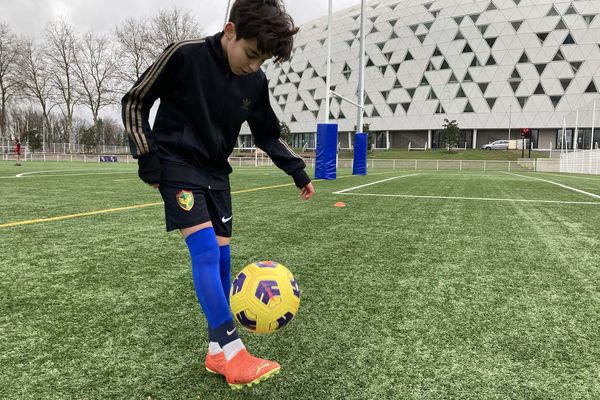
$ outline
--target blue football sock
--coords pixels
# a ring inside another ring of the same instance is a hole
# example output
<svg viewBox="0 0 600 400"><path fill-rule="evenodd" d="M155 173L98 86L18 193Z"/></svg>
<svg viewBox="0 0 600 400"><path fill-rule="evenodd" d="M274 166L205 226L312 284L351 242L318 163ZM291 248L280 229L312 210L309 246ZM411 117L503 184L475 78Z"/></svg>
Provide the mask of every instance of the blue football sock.
<svg viewBox="0 0 600 400"><path fill-rule="evenodd" d="M228 302L224 294L219 271L219 263L220 253L214 229L210 227L193 233L185 239L188 246L192 261L192 273L196 295L208 322L210 336L215 338L221 347L230 342L239 338L238 332L234 329L233 321Z"/></svg>
<svg viewBox="0 0 600 400"><path fill-rule="evenodd" d="M219 246L220 254L219 266L220 272L220 276L224 294L229 305L230 299L231 275L230 276L231 268L231 264L230 245Z"/></svg>

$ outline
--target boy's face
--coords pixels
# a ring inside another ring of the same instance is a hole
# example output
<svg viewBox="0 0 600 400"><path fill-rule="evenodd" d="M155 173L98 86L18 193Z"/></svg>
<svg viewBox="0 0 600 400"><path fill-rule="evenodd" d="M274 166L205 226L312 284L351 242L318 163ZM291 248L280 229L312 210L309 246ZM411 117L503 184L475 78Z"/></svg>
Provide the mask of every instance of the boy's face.
<svg viewBox="0 0 600 400"><path fill-rule="evenodd" d="M235 32L235 27L233 23L229 22L225 27L222 41L222 45L232 72L236 75L244 75L256 72L267 59L271 58L270 54L260 53L257 47L257 42L256 38L246 39L237 39Z"/></svg>

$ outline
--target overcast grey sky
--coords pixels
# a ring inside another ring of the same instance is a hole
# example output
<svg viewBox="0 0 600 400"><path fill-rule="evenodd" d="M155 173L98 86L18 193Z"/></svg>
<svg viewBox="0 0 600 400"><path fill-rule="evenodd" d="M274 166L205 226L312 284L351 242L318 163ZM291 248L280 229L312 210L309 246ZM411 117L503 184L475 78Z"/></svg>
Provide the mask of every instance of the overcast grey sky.
<svg viewBox="0 0 600 400"><path fill-rule="evenodd" d="M156 13L159 9L177 6L192 12L207 34L215 33L222 28L227 0L0 0L0 22L7 22L15 33L33 37L40 37L43 28L47 21L57 16L66 16L79 32L90 30L108 33L123 20L129 17L151 16ZM328 0L284 0L288 11L299 25L328 14ZM339 10L356 4L360 4L360 0L333 0L333 11Z"/></svg>
<svg viewBox="0 0 600 400"><path fill-rule="evenodd" d="M218 32L222 27L228 0L0 0L0 22L7 22L15 34L41 39L43 30L47 22L56 17L61 16L66 17L73 25L77 31L82 32L90 30L100 33L109 33L126 18L133 17L137 18L156 14L158 10L175 6L191 11L206 35ZM287 9L294 19L298 26L320 17L326 15L328 11L328 0L284 0ZM333 12L361 3L360 0L333 0ZM100 112L102 117L120 118L119 110L114 107L109 107ZM89 119L89 113L85 109L78 110L77 114Z"/></svg>

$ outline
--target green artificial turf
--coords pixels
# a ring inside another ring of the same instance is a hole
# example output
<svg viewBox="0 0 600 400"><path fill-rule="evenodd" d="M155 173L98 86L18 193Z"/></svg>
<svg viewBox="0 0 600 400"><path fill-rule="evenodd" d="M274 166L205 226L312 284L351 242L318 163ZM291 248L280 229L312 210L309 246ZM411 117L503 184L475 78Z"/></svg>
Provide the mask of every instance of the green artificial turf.
<svg viewBox="0 0 600 400"><path fill-rule="evenodd" d="M275 168L236 168L232 176L234 231L232 246L232 275L252 261L271 259L285 264L297 276L302 300L299 316L283 331L266 337L243 333L243 340L252 353L279 361L283 369L274 378L242 391L231 391L221 377L207 374L202 363L207 346L206 323L195 298L186 246L177 233L166 234L159 192L138 181L134 165L25 163L23 168L0 162L0 225L20 223L0 228L0 399L535 399L600 399L600 198L600 177L582 175L452 171L378 170L360 178L343 169L335 181L315 181L317 195L305 203L291 184L291 180ZM23 222L137 205L149 205L60 220ZM590 193L585 194L533 178L543 179ZM346 207L333 207L340 200Z"/></svg>
<svg viewBox="0 0 600 400"><path fill-rule="evenodd" d="M523 152L520 150L486 150L478 149L456 150L449 152L444 149L440 149L424 151L411 151L394 149L387 151L369 151L366 156L370 159L429 159L452 160L486 160L509 161L515 161L523 157L527 158L530 155L527 149ZM542 151L531 151L531 158L548 158L549 153ZM346 159L353 159L355 153L341 151L338 157Z"/></svg>
<svg viewBox="0 0 600 400"><path fill-rule="evenodd" d="M424 151L409 151L405 149L392 149L388 150L383 150L367 151L367 159L396 159L401 160L405 159L436 160L482 160L505 161L516 161L521 158L529 158L529 152L527 149L523 152L520 150L487 150L477 149L455 150L449 152L444 149L440 149ZM540 158L549 158L551 154L547 151L543 151L531 150L531 159ZM346 159L350 160L354 158L354 152L342 150L338 152L339 159ZM236 157L254 157L253 153L247 151L243 152L236 151L233 155ZM315 158L315 151L307 151L302 154L308 158ZM559 150L555 150L552 157L557 157ZM295 149L299 154L303 151L300 149Z"/></svg>

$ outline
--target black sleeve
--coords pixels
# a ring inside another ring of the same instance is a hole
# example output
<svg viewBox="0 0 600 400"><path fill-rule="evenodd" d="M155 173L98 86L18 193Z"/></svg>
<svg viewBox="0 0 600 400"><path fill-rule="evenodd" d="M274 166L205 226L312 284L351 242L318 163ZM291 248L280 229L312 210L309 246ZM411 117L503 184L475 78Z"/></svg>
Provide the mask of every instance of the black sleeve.
<svg viewBox="0 0 600 400"><path fill-rule="evenodd" d="M280 128L279 121L271 107L268 94L268 87L266 77L262 75L263 82L260 97L250 116L248 118L248 123L255 140L254 140L257 147L266 152L273 161L275 165L292 177L297 187L301 188L307 185L311 181L304 169L306 166L301 157L293 151L287 143L280 138Z"/></svg>
<svg viewBox="0 0 600 400"><path fill-rule="evenodd" d="M122 98L122 119L128 136L131 152L135 159L145 154L157 152L156 145L149 122L149 115L150 109L154 103L173 83L180 67L182 57L178 54L178 50L184 43L180 42L168 46L159 57L142 75L134 85Z"/></svg>

